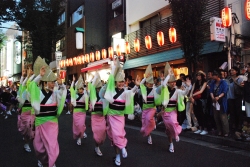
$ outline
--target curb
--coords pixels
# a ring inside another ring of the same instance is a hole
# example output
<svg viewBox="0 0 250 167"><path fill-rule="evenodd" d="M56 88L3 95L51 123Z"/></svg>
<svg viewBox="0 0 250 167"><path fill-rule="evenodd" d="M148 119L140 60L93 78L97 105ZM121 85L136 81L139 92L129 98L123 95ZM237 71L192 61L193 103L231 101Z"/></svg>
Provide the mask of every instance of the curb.
<svg viewBox="0 0 250 167"><path fill-rule="evenodd" d="M182 131L180 135L181 138L181 136L189 138L196 140L200 140L203 141L220 145L230 147L236 148L248 151L250 151L250 142L236 141L230 136L226 138L225 137L221 137L209 134L207 135L203 135L195 134L192 132L188 132ZM126 117L126 124L134 126L141 127L141 122L137 120L128 120ZM159 131L165 131L165 128L164 123L163 125L159 125L156 130ZM235 135L233 134L232 134L230 135Z"/></svg>

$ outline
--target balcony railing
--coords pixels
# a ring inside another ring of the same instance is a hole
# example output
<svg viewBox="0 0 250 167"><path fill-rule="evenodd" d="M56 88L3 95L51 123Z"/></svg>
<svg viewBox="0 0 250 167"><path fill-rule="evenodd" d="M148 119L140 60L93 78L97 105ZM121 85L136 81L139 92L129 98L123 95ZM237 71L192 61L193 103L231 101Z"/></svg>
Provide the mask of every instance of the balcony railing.
<svg viewBox="0 0 250 167"><path fill-rule="evenodd" d="M172 17L170 16L159 21L146 27L140 29L127 35L126 35L125 39L130 43L131 51L129 55L129 59L131 59L139 57L157 53L157 52L161 52L169 50L176 48L179 48L181 45L179 41L180 37L177 30L177 40L174 44L169 41L169 28L174 25L171 20L172 20ZM209 0L207 7L207 10L203 17L205 21L202 27L201 26L201 31L205 31L205 39L208 40L210 39L210 23L209 19L212 17L220 17L221 10L223 9L224 5L224 0ZM161 30L164 34L164 45L160 47L157 42L157 32ZM145 37L146 35L150 35L152 40L152 49L148 50L145 45ZM138 53L134 51L134 41L137 37L140 41L140 50Z"/></svg>

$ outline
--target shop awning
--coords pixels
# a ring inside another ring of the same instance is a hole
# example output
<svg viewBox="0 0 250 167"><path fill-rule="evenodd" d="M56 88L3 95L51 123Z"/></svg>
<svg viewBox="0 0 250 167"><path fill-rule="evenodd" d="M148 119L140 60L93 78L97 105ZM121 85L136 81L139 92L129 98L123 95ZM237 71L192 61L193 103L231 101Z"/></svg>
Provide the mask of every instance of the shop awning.
<svg viewBox="0 0 250 167"><path fill-rule="evenodd" d="M183 58L183 51L179 48L175 49L174 49L158 53L150 55L132 59L126 61L123 67L124 70L143 66L150 64L153 64L175 60ZM221 46L219 42L206 42L203 49L202 54L206 54L215 52L219 52L222 51L222 44Z"/></svg>
<svg viewBox="0 0 250 167"><path fill-rule="evenodd" d="M103 65L101 64L99 65L94 66L83 68L82 67L81 72L84 72L92 70L96 70L102 68Z"/></svg>

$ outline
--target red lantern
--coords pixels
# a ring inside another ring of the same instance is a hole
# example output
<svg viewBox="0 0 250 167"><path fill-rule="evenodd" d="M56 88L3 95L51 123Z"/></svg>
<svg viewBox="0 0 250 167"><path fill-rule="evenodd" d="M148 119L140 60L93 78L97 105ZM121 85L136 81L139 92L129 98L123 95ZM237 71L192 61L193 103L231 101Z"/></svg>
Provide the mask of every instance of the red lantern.
<svg viewBox="0 0 250 167"><path fill-rule="evenodd" d="M96 60L100 60L101 55L100 57L100 51L97 51L95 52L96 56L95 54Z"/></svg>
<svg viewBox="0 0 250 167"><path fill-rule="evenodd" d="M66 66L69 66L69 59L66 59L66 64L65 62Z"/></svg>
<svg viewBox="0 0 250 167"><path fill-rule="evenodd" d="M140 50L140 42L138 38L137 37L134 41L134 50L137 52L141 51Z"/></svg>
<svg viewBox="0 0 250 167"><path fill-rule="evenodd" d="M108 54L110 59L113 59L113 49L114 48L110 47L108 49Z"/></svg>
<svg viewBox="0 0 250 167"><path fill-rule="evenodd" d="M94 52L91 52L90 55L90 62L94 62L95 60Z"/></svg>
<svg viewBox="0 0 250 167"><path fill-rule="evenodd" d="M107 53L106 49L102 49L102 59L106 59L107 57Z"/></svg>
<svg viewBox="0 0 250 167"><path fill-rule="evenodd" d="M129 42L125 42L125 52L126 54L130 54L130 46Z"/></svg>
<svg viewBox="0 0 250 167"><path fill-rule="evenodd" d="M85 54L85 62L88 63L89 63L90 59L89 61L90 57L89 59L89 54Z"/></svg>
<svg viewBox="0 0 250 167"><path fill-rule="evenodd" d="M59 64L60 64L60 68L63 68L63 60L61 60Z"/></svg>
<svg viewBox="0 0 250 167"><path fill-rule="evenodd" d="M85 62L85 56L83 55L81 55L81 60L83 65Z"/></svg>
<svg viewBox="0 0 250 167"><path fill-rule="evenodd" d="M164 33L161 31L160 30L157 34L157 38L158 44L159 46L163 46L164 44Z"/></svg>
<svg viewBox="0 0 250 167"><path fill-rule="evenodd" d="M82 64L82 61L81 56L78 56L77 59L77 64Z"/></svg>
<svg viewBox="0 0 250 167"><path fill-rule="evenodd" d="M222 23L224 27L228 27L231 26L232 22L231 8L227 7L225 7L222 11L221 13Z"/></svg>
<svg viewBox="0 0 250 167"><path fill-rule="evenodd" d="M71 57L69 60L69 66L73 66L73 61Z"/></svg>
<svg viewBox="0 0 250 167"><path fill-rule="evenodd" d="M172 27L169 29L169 38L171 43L175 43L177 39L176 33L176 29Z"/></svg>
<svg viewBox="0 0 250 167"><path fill-rule="evenodd" d="M150 36L148 34L145 38L145 44L146 48L150 50L152 47L152 41Z"/></svg>
<svg viewBox="0 0 250 167"><path fill-rule="evenodd" d="M121 49L119 43L116 47L116 52L117 56L121 56Z"/></svg>
<svg viewBox="0 0 250 167"><path fill-rule="evenodd" d="M73 65L77 65L78 64L77 59L77 57L74 57L73 60Z"/></svg>
<svg viewBox="0 0 250 167"><path fill-rule="evenodd" d="M60 77L61 79L65 79L66 73L66 71L65 70L61 70L60 73Z"/></svg>
<svg viewBox="0 0 250 167"><path fill-rule="evenodd" d="M250 0L245 0L245 7L244 5L246 19L249 20L250 20Z"/></svg>

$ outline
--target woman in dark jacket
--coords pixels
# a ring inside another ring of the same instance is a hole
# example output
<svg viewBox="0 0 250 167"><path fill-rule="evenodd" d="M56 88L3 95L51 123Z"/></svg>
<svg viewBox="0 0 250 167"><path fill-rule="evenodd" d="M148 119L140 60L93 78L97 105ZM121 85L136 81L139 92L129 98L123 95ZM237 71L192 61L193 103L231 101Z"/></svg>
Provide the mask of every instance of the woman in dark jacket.
<svg viewBox="0 0 250 167"><path fill-rule="evenodd" d="M199 127L199 129L193 133L204 135L205 135L208 133L206 128L207 128L205 116L205 109L207 97L207 93L206 89L207 85L207 82L205 78L205 73L202 71L198 71L198 72L196 75L196 80L192 88L190 95L190 100L192 104L193 102L193 107L194 113L198 121Z"/></svg>
<svg viewBox="0 0 250 167"><path fill-rule="evenodd" d="M212 105L214 117L216 124L218 133L221 137L222 133L226 138L228 136L229 132L229 127L227 115L227 96L228 86L226 82L226 81L221 79L221 71L219 70L215 70L213 74L213 76L214 82L211 83L210 88L210 95L212 99Z"/></svg>

